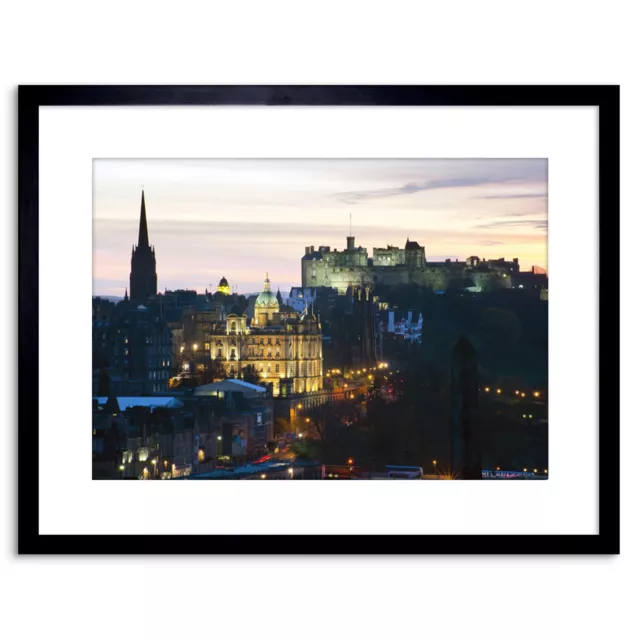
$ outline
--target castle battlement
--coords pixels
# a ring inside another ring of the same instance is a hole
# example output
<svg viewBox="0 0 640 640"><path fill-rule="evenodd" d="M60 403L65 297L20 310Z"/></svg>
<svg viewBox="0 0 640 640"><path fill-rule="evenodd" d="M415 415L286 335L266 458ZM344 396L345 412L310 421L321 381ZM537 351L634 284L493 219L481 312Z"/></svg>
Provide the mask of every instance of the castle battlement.
<svg viewBox="0 0 640 640"><path fill-rule="evenodd" d="M339 251L328 246L307 246L301 261L302 287L331 287L343 294L351 287L384 285L417 284L439 290L445 289L453 283L482 290L493 288L512 288L512 277L520 272L518 258L509 261L504 258L485 260L473 255L463 261L428 262L425 253L425 247L407 238L404 248L388 245L384 248L373 248L373 257L369 258L367 248L355 247L355 237L348 236L346 249Z"/></svg>

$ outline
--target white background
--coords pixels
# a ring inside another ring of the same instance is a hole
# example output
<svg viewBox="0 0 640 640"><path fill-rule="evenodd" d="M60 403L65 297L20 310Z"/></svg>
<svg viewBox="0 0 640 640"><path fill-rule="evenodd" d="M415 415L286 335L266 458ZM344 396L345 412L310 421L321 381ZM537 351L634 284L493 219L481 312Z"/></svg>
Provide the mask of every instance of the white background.
<svg viewBox="0 0 640 640"><path fill-rule="evenodd" d="M597 260L584 261L584 254L597 255L597 108L340 107L220 107L84 107L45 107L40 109L40 237L53 238L60 233L60 211L64 211L66 235L73 229L73 250L60 252L54 244L44 244L40 251L40 309L55 309L60 303L60 285L79 294L74 306L65 300L65 309L74 315L73 398L91 398L91 308L81 301L91 299L92 231L92 162L93 158L196 157L304 157L549 158L550 371L550 480L532 483L227 483L193 482L150 484L92 482L89 449L90 402L83 403L64 421L68 438L62 438L43 413L40 424L40 498L40 533L285 533L538 534L597 533L597 382L595 366L575 366L594 359L597 336ZM55 407L61 388L51 383L60 351L59 337L68 332L68 314L49 314L40 326L40 404ZM581 243L575 243L576 217L580 216ZM171 513L161 524L147 513ZM581 300L580 322L576 322L575 298ZM153 212L149 210L149 224L153 234ZM211 258L215 265L215 234ZM162 280L162 260L159 256L159 275ZM575 278L578 263L583 277ZM59 465L61 458L75 463Z"/></svg>
<svg viewBox="0 0 640 640"><path fill-rule="evenodd" d="M376 638L412 635L453 638L488 634L523 638L590 637L632 638L638 633L635 613L639 538L637 453L640 443L637 414L638 301L628 294L623 305L623 427L622 556L614 558L553 557L285 558L19 558L15 557L16 293L17 112L15 86L20 83L411 83L622 83L622 173L623 255L627 255L621 289L632 292L637 286L633 259L640 231L635 187L640 170L638 159L640 95L636 66L636 21L624 2L597 3L545 1L518 5L512 2L325 3L274 2L262 3L134 3L24 2L3 12L1 47L3 95L2 201L4 205L2 266L6 311L0 325L5 366L1 369L4 413L2 567L3 628L13 637L111 638L125 634L138 638L151 628L172 637L196 634ZM61 401L70 394L66 387L60 390Z"/></svg>

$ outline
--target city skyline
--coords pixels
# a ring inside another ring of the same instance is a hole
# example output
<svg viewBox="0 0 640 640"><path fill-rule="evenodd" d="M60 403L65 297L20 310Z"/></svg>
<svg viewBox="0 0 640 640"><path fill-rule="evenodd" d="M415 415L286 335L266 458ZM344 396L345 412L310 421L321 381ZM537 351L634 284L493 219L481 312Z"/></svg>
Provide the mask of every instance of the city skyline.
<svg viewBox="0 0 640 640"><path fill-rule="evenodd" d="M547 268L547 163L545 159L491 160L354 159L290 160L94 160L94 295L122 296L129 280L128 261L137 236L141 188L145 191L150 241L159 255L158 290L215 288L223 275L240 294L261 291L264 274L268 270L273 287L285 291L300 283L300 259L307 245L327 245L343 250L350 225L358 246L366 247L371 257L373 247L404 246L407 237L426 246L427 260L464 259L471 255L489 258L519 258L524 271L535 265Z"/></svg>

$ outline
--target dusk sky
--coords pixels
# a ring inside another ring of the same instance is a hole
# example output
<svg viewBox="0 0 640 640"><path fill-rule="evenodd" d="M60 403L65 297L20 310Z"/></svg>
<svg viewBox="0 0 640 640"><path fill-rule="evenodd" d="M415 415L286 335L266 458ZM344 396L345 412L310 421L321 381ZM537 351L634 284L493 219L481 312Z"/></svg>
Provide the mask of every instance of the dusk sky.
<svg viewBox="0 0 640 640"><path fill-rule="evenodd" d="M307 245L345 248L351 214L356 245L371 249L389 244L404 247L407 237L425 246L427 260L464 259L472 255L488 258L520 258L521 269L530 269L531 265L547 266L547 159L429 159L159 160L108 160L93 160L94 295L122 296L129 283L131 248L137 241L141 191L144 185L150 242L155 246L159 289L191 288L203 292L223 276L242 294L260 290L267 270L273 287L288 293L289 287L300 284L300 260Z"/></svg>

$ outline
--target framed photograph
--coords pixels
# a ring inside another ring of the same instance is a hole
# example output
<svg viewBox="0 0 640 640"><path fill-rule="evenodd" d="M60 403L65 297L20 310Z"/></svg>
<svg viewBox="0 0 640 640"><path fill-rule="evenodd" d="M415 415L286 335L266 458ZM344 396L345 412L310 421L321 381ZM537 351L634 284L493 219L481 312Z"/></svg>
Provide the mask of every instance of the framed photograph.
<svg viewBox="0 0 640 640"><path fill-rule="evenodd" d="M619 92L618 86L21 86L19 92L19 553L245 553L616 554L619 550Z"/></svg>

